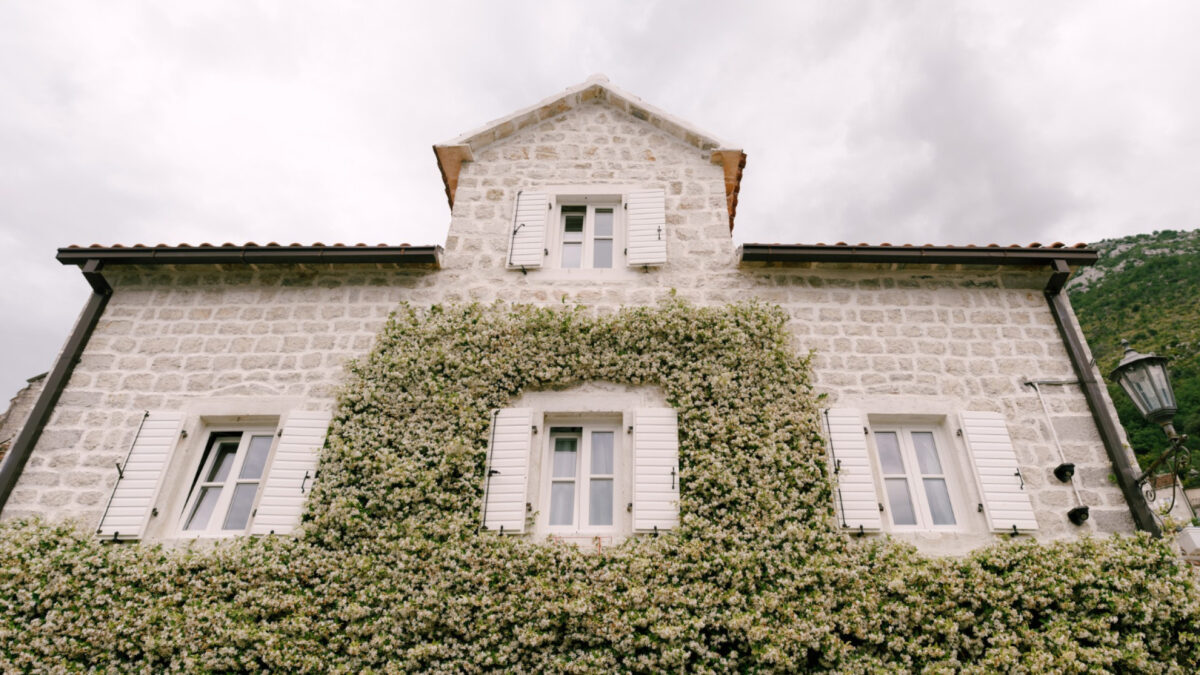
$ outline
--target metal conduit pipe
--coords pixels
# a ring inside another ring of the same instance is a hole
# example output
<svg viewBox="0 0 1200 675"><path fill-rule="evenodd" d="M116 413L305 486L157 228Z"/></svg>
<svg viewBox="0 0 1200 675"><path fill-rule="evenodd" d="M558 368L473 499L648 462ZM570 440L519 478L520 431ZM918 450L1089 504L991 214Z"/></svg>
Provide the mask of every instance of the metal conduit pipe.
<svg viewBox="0 0 1200 675"><path fill-rule="evenodd" d="M1038 398L1054 443L1056 447L1061 465L1067 465L1068 461L1055 427L1048 405L1041 390L1041 386L1052 385L1077 385L1079 381L1071 380L1027 380L1025 384L1033 388ZM1068 481L1074 494L1077 506L1085 506L1075 482L1072 476Z"/></svg>
<svg viewBox="0 0 1200 675"><path fill-rule="evenodd" d="M1055 259L1051 264L1053 272L1044 290L1051 312L1113 468L1117 483L1123 494L1137 528L1161 537L1161 531L1149 506L1137 486L1137 469L1121 441L1118 422L1107 406L1102 383L1097 380L1093 365L1087 357L1081 332L1075 322L1068 299L1062 291L1070 274L1070 267L1064 259Z"/></svg>

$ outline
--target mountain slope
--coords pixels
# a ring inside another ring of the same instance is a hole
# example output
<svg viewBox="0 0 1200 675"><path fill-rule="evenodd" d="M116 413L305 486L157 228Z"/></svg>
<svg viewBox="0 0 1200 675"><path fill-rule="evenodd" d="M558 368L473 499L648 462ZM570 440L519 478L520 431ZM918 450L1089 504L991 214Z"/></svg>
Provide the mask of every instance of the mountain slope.
<svg viewBox="0 0 1200 675"><path fill-rule="evenodd" d="M1122 357L1121 339L1129 340L1133 348L1142 353L1152 352L1169 358L1171 375L1179 406L1174 427L1195 439L1188 445L1193 448L1200 440L1200 231L1163 231L1103 241L1093 245L1102 254L1099 263L1073 279L1068 287L1072 304L1102 373L1107 376ZM1141 465L1146 466L1167 447L1166 437L1160 428L1143 420L1125 393L1114 383L1109 383L1109 390L1133 448L1140 453ZM1193 456L1193 468L1200 468L1200 450ZM1200 481L1189 481L1189 485L1200 485Z"/></svg>

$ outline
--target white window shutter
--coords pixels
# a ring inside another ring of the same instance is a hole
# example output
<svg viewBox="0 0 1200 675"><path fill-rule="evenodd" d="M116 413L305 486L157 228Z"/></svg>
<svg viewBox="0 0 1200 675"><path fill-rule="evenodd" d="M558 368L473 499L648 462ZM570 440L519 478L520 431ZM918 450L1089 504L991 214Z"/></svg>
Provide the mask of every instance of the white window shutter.
<svg viewBox="0 0 1200 675"><path fill-rule="evenodd" d="M299 525L301 513L316 476L319 453L324 444L331 417L329 412L292 411L284 421L275 452L268 468L261 496L249 532L254 535L289 534Z"/></svg>
<svg viewBox="0 0 1200 675"><path fill-rule="evenodd" d="M677 412L670 408L644 408L636 410L634 423L633 474L633 527L635 531L671 530L678 525L679 509L679 452Z"/></svg>
<svg viewBox="0 0 1200 675"><path fill-rule="evenodd" d="M628 266L658 266L666 263L666 240L665 195L663 190L634 191L626 195L626 256Z"/></svg>
<svg viewBox="0 0 1200 675"><path fill-rule="evenodd" d="M497 410L494 415L491 436L491 445L485 470L485 487L483 511L483 526L488 530L517 534L524 531L526 518L526 494L529 460L532 449L533 410L526 408L508 408Z"/></svg>
<svg viewBox="0 0 1200 675"><path fill-rule="evenodd" d="M1029 531L1039 529L1028 490L1024 489L1024 483L1003 414L991 412L967 412L961 413L962 430L978 483L986 516L992 531L1000 532Z"/></svg>
<svg viewBox="0 0 1200 675"><path fill-rule="evenodd" d="M867 442L864 415L860 410L848 408L834 408L826 411L825 416L828 429L828 438L836 474L835 501L841 526L858 531L878 531L882 527L879 505L879 499Z"/></svg>
<svg viewBox="0 0 1200 675"><path fill-rule="evenodd" d="M136 540L142 537L162 480L163 473L179 440L184 414L177 412L148 412L144 417L120 471L118 479L97 531L101 538L117 540Z"/></svg>
<svg viewBox="0 0 1200 675"><path fill-rule="evenodd" d="M510 246L508 261L508 268L540 268L543 264L546 246L546 231L549 208L549 197L547 193L533 192L522 192L518 194L515 206L515 217L509 232Z"/></svg>

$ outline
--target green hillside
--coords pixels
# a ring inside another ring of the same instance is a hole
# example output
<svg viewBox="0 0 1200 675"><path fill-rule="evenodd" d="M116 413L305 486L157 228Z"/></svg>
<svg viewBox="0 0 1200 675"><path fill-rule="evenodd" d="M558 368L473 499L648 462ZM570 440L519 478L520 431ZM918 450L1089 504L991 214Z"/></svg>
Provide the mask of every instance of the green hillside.
<svg viewBox="0 0 1200 675"><path fill-rule="evenodd" d="M1175 421L1176 430L1193 438L1187 446L1196 449L1200 440L1200 231L1162 231L1094 243L1101 254L1100 262L1071 281L1069 288L1071 301L1102 373L1107 377L1122 356L1121 340L1126 338L1139 353L1153 352L1168 357L1179 408ZM1109 390L1132 445L1145 467L1167 447L1166 437L1158 426L1144 421L1119 386L1109 382ZM1193 455L1193 467L1200 469L1200 450ZM1200 485L1200 480L1190 480L1188 486Z"/></svg>

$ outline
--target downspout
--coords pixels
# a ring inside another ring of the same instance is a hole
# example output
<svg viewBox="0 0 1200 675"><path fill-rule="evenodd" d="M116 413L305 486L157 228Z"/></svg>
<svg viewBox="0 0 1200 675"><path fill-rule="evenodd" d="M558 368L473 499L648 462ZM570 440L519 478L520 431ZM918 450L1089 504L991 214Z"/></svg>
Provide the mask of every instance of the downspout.
<svg viewBox="0 0 1200 675"><path fill-rule="evenodd" d="M14 487L62 392L70 378L104 309L112 294L112 289L101 273L102 263L97 260L88 260L82 268L83 275L92 288L92 292L61 353L53 368L47 377L45 385L34 406L0 466L0 510L1 512Z"/></svg>
<svg viewBox="0 0 1200 675"><path fill-rule="evenodd" d="M1087 357L1080 330L1074 321L1068 298L1062 291L1071 272L1066 260L1056 259L1051 262L1053 272L1044 290L1052 314L1113 468L1117 482L1128 505L1137 528L1161 537L1161 532L1150 509L1137 485L1137 471L1121 440L1118 422L1107 407L1103 385L1095 378L1095 370Z"/></svg>

